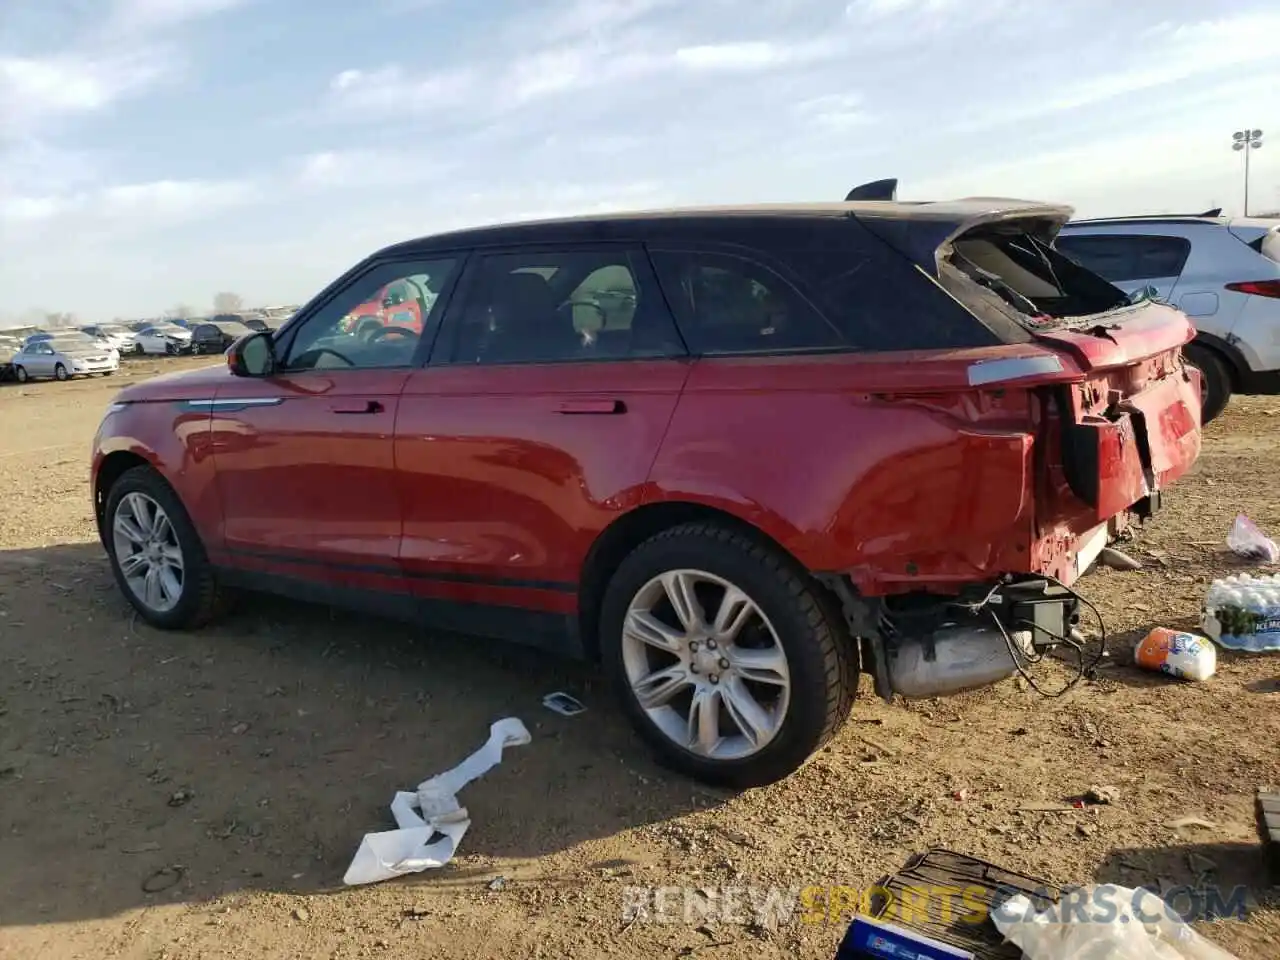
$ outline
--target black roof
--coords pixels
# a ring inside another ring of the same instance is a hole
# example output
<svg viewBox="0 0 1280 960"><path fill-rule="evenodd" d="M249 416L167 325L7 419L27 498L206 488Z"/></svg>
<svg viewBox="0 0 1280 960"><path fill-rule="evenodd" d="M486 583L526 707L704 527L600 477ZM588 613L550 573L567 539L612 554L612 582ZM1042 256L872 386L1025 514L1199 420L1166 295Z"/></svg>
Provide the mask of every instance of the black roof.
<svg viewBox="0 0 1280 960"><path fill-rule="evenodd" d="M386 247L375 255L409 255L466 247L482 247L527 242L556 242L582 240L638 240L704 235L721 231L730 220L738 228L786 219L793 221L855 219L866 222L883 220L953 224L999 212L1014 214L1021 213L1067 219L1071 212L1070 207L1006 198L969 198L939 202L871 201L693 207L577 216L482 226L422 237Z"/></svg>

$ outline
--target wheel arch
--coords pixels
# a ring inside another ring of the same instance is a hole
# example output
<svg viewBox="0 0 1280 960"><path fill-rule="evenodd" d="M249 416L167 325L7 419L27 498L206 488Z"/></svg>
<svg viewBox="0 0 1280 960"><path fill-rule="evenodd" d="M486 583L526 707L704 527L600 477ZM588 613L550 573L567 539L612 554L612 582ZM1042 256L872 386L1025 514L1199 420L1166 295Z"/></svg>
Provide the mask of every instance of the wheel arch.
<svg viewBox="0 0 1280 960"><path fill-rule="evenodd" d="M714 523L739 532L769 547L790 560L800 571L808 570L779 539L752 522L726 510L690 500L668 500L637 507L618 517L596 537L583 563L579 585L578 626L583 652L587 659L595 661L600 657L598 623L605 592L614 572L627 555L642 543L666 529L692 522Z"/></svg>
<svg viewBox="0 0 1280 960"><path fill-rule="evenodd" d="M124 473L137 466L155 466L153 461L133 450L116 450L105 455L97 466L93 482L93 503L96 521L100 537L104 536L105 509L111 488Z"/></svg>
<svg viewBox="0 0 1280 960"><path fill-rule="evenodd" d="M1214 334L1198 331L1196 336L1189 346L1195 346L1211 351L1222 360L1229 376L1232 392L1241 393L1244 381L1244 371L1250 369L1241 351L1227 340Z"/></svg>

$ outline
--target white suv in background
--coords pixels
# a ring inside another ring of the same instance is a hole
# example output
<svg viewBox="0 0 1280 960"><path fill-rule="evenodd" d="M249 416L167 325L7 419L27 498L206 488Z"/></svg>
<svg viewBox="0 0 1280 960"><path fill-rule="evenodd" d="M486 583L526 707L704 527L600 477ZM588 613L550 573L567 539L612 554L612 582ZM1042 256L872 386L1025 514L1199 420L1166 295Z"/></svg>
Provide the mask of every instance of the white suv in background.
<svg viewBox="0 0 1280 960"><path fill-rule="evenodd" d="M1127 292L1137 293L1152 287L1155 296L1174 305L1189 316L1199 331L1196 340L1185 349L1186 358L1202 371L1204 386L1203 421L1208 422L1220 414L1233 394L1280 394L1280 220L1223 217L1216 210L1205 216L1145 216L1073 221L1063 227L1055 244L1059 250Z"/></svg>

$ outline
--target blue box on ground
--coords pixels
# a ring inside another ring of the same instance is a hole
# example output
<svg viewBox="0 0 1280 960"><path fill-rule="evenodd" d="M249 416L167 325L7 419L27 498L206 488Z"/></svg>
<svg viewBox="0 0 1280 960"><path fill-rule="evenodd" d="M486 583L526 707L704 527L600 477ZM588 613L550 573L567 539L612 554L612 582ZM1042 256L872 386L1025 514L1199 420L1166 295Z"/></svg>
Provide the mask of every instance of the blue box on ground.
<svg viewBox="0 0 1280 960"><path fill-rule="evenodd" d="M836 960L975 960L975 953L934 940L919 933L864 916L855 916L838 950Z"/></svg>

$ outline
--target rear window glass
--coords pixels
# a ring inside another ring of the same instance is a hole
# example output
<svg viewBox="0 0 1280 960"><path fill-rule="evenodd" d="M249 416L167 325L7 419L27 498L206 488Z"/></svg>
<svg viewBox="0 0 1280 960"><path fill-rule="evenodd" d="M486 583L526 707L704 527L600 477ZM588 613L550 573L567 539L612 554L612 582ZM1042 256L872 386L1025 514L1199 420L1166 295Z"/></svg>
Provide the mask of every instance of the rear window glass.
<svg viewBox="0 0 1280 960"><path fill-rule="evenodd" d="M787 352L837 349L847 345L844 337L795 287L771 269L745 257L705 251L658 251L652 255L661 283L692 353L702 355Z"/></svg>
<svg viewBox="0 0 1280 960"><path fill-rule="evenodd" d="M820 232L805 240L778 232L757 238L768 245L767 259L778 262L790 277L752 258L715 252L652 251L654 262L692 353L704 354L796 352L846 349L873 352L970 348L994 345L1000 341L930 278L876 238L859 235L846 223L835 230Z"/></svg>
<svg viewBox="0 0 1280 960"><path fill-rule="evenodd" d="M1190 241L1179 237L1134 235L1067 235L1058 237L1057 248L1086 268L1113 283L1169 278L1179 276L1190 253Z"/></svg>

